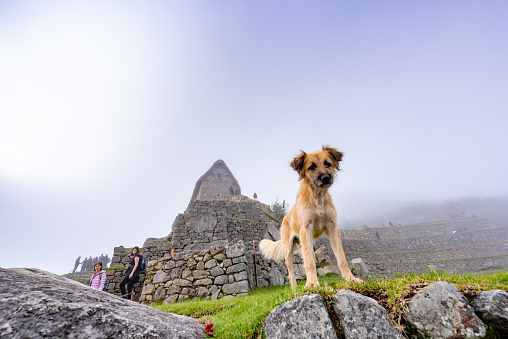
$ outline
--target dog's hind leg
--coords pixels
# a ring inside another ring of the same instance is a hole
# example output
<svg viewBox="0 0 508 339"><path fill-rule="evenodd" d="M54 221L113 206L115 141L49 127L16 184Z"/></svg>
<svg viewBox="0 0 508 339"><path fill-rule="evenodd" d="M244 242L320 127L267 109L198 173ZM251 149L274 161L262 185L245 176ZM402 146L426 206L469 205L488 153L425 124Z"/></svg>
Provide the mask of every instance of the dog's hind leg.
<svg viewBox="0 0 508 339"><path fill-rule="evenodd" d="M354 277L349 268L342 246L341 239L339 231L336 227L335 224L330 222L330 224L324 229L328 237L333 251L336 258L338 262L338 266L341 272L343 278L347 281L352 281L360 283L363 282L362 280Z"/></svg>
<svg viewBox="0 0 508 339"><path fill-rule="evenodd" d="M294 237L288 232L281 232L281 236L283 237L284 251L285 261L288 271L288 278L292 289L295 289L297 286L296 279L294 274L293 265L293 255L294 241Z"/></svg>

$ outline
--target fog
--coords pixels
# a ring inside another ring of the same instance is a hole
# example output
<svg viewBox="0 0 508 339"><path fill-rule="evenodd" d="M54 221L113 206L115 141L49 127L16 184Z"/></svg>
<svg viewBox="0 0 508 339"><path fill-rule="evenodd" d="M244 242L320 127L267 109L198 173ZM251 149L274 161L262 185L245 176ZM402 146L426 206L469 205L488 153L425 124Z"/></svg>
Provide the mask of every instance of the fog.
<svg viewBox="0 0 508 339"><path fill-rule="evenodd" d="M508 195L507 166L508 49L508 3L501 1L477 2L448 1L398 2L303 1L292 3L281 1L234 2L194 1L99 1L77 2L55 1L0 1L0 216L1 240L6 253L0 260L1 267L37 267L61 274L69 272L76 257L112 253L113 246L141 246L146 238L169 235L174 218L185 210L197 180L217 159L223 159L242 187L243 194L252 197L255 191L262 202L269 203L278 198L293 204L299 184L296 173L287 165L300 150L311 152L328 144L345 152L339 175L331 190L339 215L339 227L358 227L402 217L405 206L473 198L500 197Z"/></svg>

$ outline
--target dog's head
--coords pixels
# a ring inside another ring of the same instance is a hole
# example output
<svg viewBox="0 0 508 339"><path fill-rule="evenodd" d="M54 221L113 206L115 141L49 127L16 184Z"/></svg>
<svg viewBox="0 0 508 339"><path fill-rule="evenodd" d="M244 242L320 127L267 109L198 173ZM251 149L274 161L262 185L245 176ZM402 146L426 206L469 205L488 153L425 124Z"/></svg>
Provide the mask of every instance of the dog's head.
<svg viewBox="0 0 508 339"><path fill-rule="evenodd" d="M299 174L299 180L307 181L317 187L324 188L330 187L333 184L336 172L339 170L339 163L342 159L343 153L329 146L323 146L321 151L308 154L302 151L293 160L290 164Z"/></svg>

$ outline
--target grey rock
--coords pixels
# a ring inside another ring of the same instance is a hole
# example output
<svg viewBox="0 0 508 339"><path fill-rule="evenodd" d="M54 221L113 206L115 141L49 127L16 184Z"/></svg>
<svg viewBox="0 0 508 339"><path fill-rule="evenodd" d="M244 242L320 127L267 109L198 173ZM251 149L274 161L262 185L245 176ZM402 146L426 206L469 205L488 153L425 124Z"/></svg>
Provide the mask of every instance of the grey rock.
<svg viewBox="0 0 508 339"><path fill-rule="evenodd" d="M192 286L192 282L188 280L184 279L176 279L174 280L173 281L173 286L177 287L180 286Z"/></svg>
<svg viewBox="0 0 508 339"><path fill-rule="evenodd" d="M315 252L316 259L317 263L330 263L331 261L329 253L326 247L323 246L323 247L318 248Z"/></svg>
<svg viewBox="0 0 508 339"><path fill-rule="evenodd" d="M277 267L274 266L270 272L270 285L273 286L279 286L284 284L284 278L283 276Z"/></svg>
<svg viewBox="0 0 508 339"><path fill-rule="evenodd" d="M241 263L233 265L229 267L228 267L226 272L227 274L231 274L246 270L247 267L245 263Z"/></svg>
<svg viewBox="0 0 508 339"><path fill-rule="evenodd" d="M227 246L226 250L226 254L227 258L231 258L230 259L242 256L243 255L246 253L246 249L243 243L244 242L238 241L237 243Z"/></svg>
<svg viewBox="0 0 508 339"><path fill-rule="evenodd" d="M280 240L281 238L280 232L277 228L273 223L270 223L266 230L267 234L270 236L271 240L276 241Z"/></svg>
<svg viewBox="0 0 508 339"><path fill-rule="evenodd" d="M332 339L338 338L334 329L328 313L324 300L318 295L307 295L285 303L275 308L268 316L265 320L264 329L267 339L293 339L295 338L304 339L308 338L317 339L321 338Z"/></svg>
<svg viewBox="0 0 508 339"><path fill-rule="evenodd" d="M504 335L508 335L508 292L501 290L494 290L490 291L482 291L473 301L473 306L476 313L485 323Z"/></svg>
<svg viewBox="0 0 508 339"><path fill-rule="evenodd" d="M210 293L210 292L206 287L200 286L197 292L197 297L201 298L204 297L208 296Z"/></svg>
<svg viewBox="0 0 508 339"><path fill-rule="evenodd" d="M486 332L485 327L481 320L477 317L466 299L455 286L443 281L432 284L420 290L411 300L408 305L408 309L404 314L404 318L416 328L427 336L433 338L481 338L485 336Z"/></svg>
<svg viewBox="0 0 508 339"><path fill-rule="evenodd" d="M222 260L221 261L226 259L226 256L222 253L220 253L216 255L215 256L214 258L218 260Z"/></svg>
<svg viewBox="0 0 508 339"><path fill-rule="evenodd" d="M205 268L208 269L215 267L218 265L218 261L216 259L212 259L205 262Z"/></svg>
<svg viewBox="0 0 508 339"><path fill-rule="evenodd" d="M196 270L192 272L192 276L197 279L201 279L205 278L209 276L208 271L204 270Z"/></svg>
<svg viewBox="0 0 508 339"><path fill-rule="evenodd" d="M26 269L18 268L6 269L0 268L0 300L6 300L0 309L0 337L11 338L149 338L203 338L203 326L195 319L169 313L122 299L116 296L97 290L60 276L37 269Z"/></svg>
<svg viewBox="0 0 508 339"><path fill-rule="evenodd" d="M165 282L164 280L167 278L167 274L163 271L159 270L155 275L153 279L153 283L156 284L158 283Z"/></svg>
<svg viewBox="0 0 508 339"><path fill-rule="evenodd" d="M156 301L160 299L165 297L166 295L166 291L163 286L159 286L155 292L153 299Z"/></svg>
<svg viewBox="0 0 508 339"><path fill-rule="evenodd" d="M154 285L152 284L148 284L144 285L143 289L142 294L152 294L154 291Z"/></svg>
<svg viewBox="0 0 508 339"><path fill-rule="evenodd" d="M167 298L163 301L163 304L167 304L174 303L178 301L179 296L178 294L174 294Z"/></svg>
<svg viewBox="0 0 508 339"><path fill-rule="evenodd" d="M211 275L214 276L218 276L224 274L224 270L221 267L217 266L213 268L212 269L210 272Z"/></svg>
<svg viewBox="0 0 508 339"><path fill-rule="evenodd" d="M217 223L217 218L211 215L201 215L199 216L192 217L187 221L186 225L198 233L200 233L208 231L213 231Z"/></svg>
<svg viewBox="0 0 508 339"><path fill-rule="evenodd" d="M238 273L233 274L235 275L234 276L235 281L239 281L246 280L248 278L247 273L246 271L242 271Z"/></svg>
<svg viewBox="0 0 508 339"><path fill-rule="evenodd" d="M338 317L346 338L356 338L360 339L367 338L403 338L393 326L386 310L382 307L373 299L348 290L342 290L331 297L334 302L333 308Z"/></svg>
<svg viewBox="0 0 508 339"><path fill-rule="evenodd" d="M245 281L236 282L231 284L226 284L222 287L222 291L227 294L234 295L238 294L239 293L244 293L249 292L250 288L249 287L249 282L245 280Z"/></svg>
<svg viewBox="0 0 508 339"><path fill-rule="evenodd" d="M202 285L201 286L211 285L214 282L210 279L208 278L204 278L206 279L197 280L192 284L196 286Z"/></svg>
<svg viewBox="0 0 508 339"><path fill-rule="evenodd" d="M214 281L214 284L217 285L222 285L228 283L228 276L226 275L220 275L222 276L217 276Z"/></svg>

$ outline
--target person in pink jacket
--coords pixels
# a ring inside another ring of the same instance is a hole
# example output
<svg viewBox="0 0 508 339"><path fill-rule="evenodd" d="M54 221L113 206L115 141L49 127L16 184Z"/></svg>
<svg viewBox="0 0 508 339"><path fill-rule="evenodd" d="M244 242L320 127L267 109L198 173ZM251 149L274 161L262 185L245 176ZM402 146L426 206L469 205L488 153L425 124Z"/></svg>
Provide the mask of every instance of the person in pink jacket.
<svg viewBox="0 0 508 339"><path fill-rule="evenodd" d="M95 272L94 273L91 278L89 284L90 287L95 288L101 290L103 290L106 282L107 280L107 272L101 268L103 268L102 262L97 262L94 267Z"/></svg>

